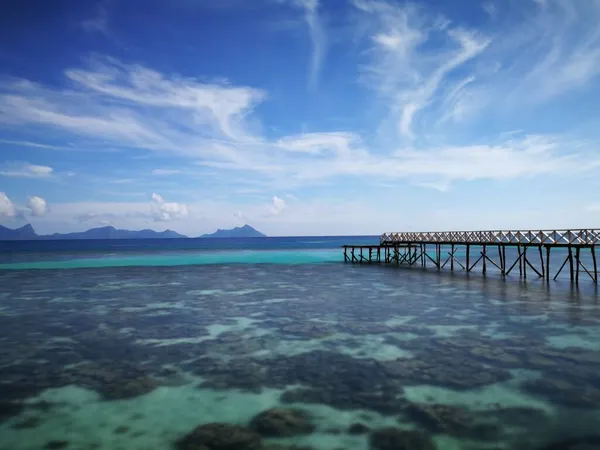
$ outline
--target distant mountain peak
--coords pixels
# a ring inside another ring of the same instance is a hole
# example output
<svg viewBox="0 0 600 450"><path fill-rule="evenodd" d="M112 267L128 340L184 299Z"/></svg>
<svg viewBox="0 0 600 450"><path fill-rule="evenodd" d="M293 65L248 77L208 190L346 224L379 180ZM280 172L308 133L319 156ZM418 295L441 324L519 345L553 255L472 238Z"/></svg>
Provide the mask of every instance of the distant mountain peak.
<svg viewBox="0 0 600 450"><path fill-rule="evenodd" d="M30 240L38 238L38 236L35 231L31 224L28 223L23 226L16 229L11 229L0 225L0 240Z"/></svg>
<svg viewBox="0 0 600 450"><path fill-rule="evenodd" d="M247 224L240 227L235 227L231 229L217 229L216 233L202 235L201 237L213 238L235 238L262 237L266 237L266 235L258 231L249 225Z"/></svg>

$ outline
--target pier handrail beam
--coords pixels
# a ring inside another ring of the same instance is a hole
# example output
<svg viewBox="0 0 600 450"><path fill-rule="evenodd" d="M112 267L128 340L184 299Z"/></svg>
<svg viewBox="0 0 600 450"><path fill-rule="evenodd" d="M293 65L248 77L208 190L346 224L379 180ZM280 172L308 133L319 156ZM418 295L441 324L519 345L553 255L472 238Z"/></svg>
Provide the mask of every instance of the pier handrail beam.
<svg viewBox="0 0 600 450"><path fill-rule="evenodd" d="M506 230L484 231L447 231L425 232L393 232L385 233L380 236L380 245L400 243L435 243L458 244L493 245L501 244L567 246L591 246L600 245L600 229L571 229L569 230Z"/></svg>

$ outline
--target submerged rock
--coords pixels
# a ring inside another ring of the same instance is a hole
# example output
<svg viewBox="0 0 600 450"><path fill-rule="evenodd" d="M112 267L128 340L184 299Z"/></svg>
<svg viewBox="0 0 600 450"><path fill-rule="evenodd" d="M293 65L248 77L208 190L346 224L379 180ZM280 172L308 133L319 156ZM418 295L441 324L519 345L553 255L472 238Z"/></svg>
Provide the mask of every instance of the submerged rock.
<svg viewBox="0 0 600 450"><path fill-rule="evenodd" d="M364 434L368 433L370 431L370 427L364 424L360 423L354 423L350 425L348 429L348 433L353 435Z"/></svg>
<svg viewBox="0 0 600 450"><path fill-rule="evenodd" d="M504 366L519 367L524 363L516 356L500 348L488 345L479 345L481 346L474 347L469 350L470 354L477 358L484 360L489 363L496 364L500 364Z"/></svg>
<svg viewBox="0 0 600 450"><path fill-rule="evenodd" d="M16 402L6 401L0 401L0 421L4 420L10 417L17 415L21 412L23 408L22 404Z"/></svg>
<svg viewBox="0 0 600 450"><path fill-rule="evenodd" d="M280 398L283 403L305 403L326 404L341 410L364 409L370 409L378 412L382 414L395 414L401 412L406 402L401 392L399 393L392 390L380 392L356 392L333 384L330 389L325 388L317 389L297 389L284 392Z"/></svg>
<svg viewBox="0 0 600 450"><path fill-rule="evenodd" d="M69 442L64 440L55 440L47 442L44 448L48 450L57 450L62 449L68 446Z"/></svg>
<svg viewBox="0 0 600 450"><path fill-rule="evenodd" d="M265 436L275 436L280 437L304 434L308 434L314 431L315 427L310 421L310 415L304 411L296 409L278 408L274 408L266 411L262 412L253 418L250 423L250 427Z"/></svg>
<svg viewBox="0 0 600 450"><path fill-rule="evenodd" d="M496 419L496 420L505 425L516 426L526 428L535 424L539 424L544 423L547 419L547 414L543 410L532 407L501 407L498 404L498 409L488 411L478 412L479 417Z"/></svg>
<svg viewBox="0 0 600 450"><path fill-rule="evenodd" d="M158 387L158 382L136 366L125 364L116 364L111 362L107 362L102 364L86 364L72 368L72 378L74 383L93 389L100 393L104 399L109 400L128 399L149 393Z"/></svg>
<svg viewBox="0 0 600 450"><path fill-rule="evenodd" d="M521 386L526 391L535 395L543 396L556 403L571 407L588 408L597 408L600 403L600 390L592 387L586 384L581 384L561 379L536 379L524 382Z"/></svg>
<svg viewBox="0 0 600 450"><path fill-rule="evenodd" d="M306 322L298 322L283 326L280 330L284 333L298 336L314 338L321 338L326 337L336 332L336 328L329 324L323 324L323 323L304 321Z"/></svg>
<svg viewBox="0 0 600 450"><path fill-rule="evenodd" d="M462 435L471 427L472 420L465 409L453 406L438 404L416 404L411 404L405 409L405 413L409 418L433 432L440 433L445 433L451 435Z"/></svg>
<svg viewBox="0 0 600 450"><path fill-rule="evenodd" d="M245 427L235 425L220 423L209 423L197 427L191 432L176 442L176 447L180 450L260 450L262 446L262 439L259 434Z"/></svg>
<svg viewBox="0 0 600 450"><path fill-rule="evenodd" d="M34 428L40 425L42 422L41 418L33 416L34 417L29 417L23 420L12 425L13 430L14 429L21 429Z"/></svg>
<svg viewBox="0 0 600 450"><path fill-rule="evenodd" d="M572 438L559 441L548 444L538 450L596 450L600 449L600 435L590 435L585 437Z"/></svg>
<svg viewBox="0 0 600 450"><path fill-rule="evenodd" d="M274 444L269 445L263 446L262 450L314 450L310 447L308 447L292 445Z"/></svg>
<svg viewBox="0 0 600 450"><path fill-rule="evenodd" d="M510 372L502 369L489 367L471 360L442 355L435 355L435 357L425 355L420 358L391 360L382 362L381 365L389 376L398 379L404 383L417 384L432 384L450 387L456 389L466 390L508 380L511 376Z"/></svg>
<svg viewBox="0 0 600 450"><path fill-rule="evenodd" d="M403 430L392 427L387 427L376 430L372 433L369 440L371 450L436 450L436 447L431 438L420 432Z"/></svg>

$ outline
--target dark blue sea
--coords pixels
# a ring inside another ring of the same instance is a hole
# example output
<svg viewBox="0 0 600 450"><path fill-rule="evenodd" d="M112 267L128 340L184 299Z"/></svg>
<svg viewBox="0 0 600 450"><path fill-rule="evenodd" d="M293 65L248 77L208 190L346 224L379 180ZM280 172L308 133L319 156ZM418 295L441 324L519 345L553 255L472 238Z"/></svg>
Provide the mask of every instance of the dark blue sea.
<svg viewBox="0 0 600 450"><path fill-rule="evenodd" d="M598 287L582 274L579 285L571 285L565 272L547 284L529 269L527 281L519 278L518 268L505 280L488 265L488 273L428 269L344 263L341 244L376 244L379 237L311 237L293 238L0 242L0 449L139 450L256 450L534 449L600 449L600 313ZM565 253L557 250L552 257L553 275L564 261ZM534 268L542 263L535 254L530 256Z"/></svg>

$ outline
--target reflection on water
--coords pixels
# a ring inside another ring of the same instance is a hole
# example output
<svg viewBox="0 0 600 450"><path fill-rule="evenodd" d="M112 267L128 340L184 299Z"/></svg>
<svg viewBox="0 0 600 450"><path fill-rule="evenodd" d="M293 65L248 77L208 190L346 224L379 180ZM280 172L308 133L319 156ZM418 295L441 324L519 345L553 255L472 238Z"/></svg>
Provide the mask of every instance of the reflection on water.
<svg viewBox="0 0 600 450"><path fill-rule="evenodd" d="M600 440L596 425L600 422L600 317L597 289L591 284L580 285L506 282L492 278L344 265L226 265L139 267L0 272L0 449L153 449L220 450L273 448L356 449L530 449L597 448Z"/></svg>

